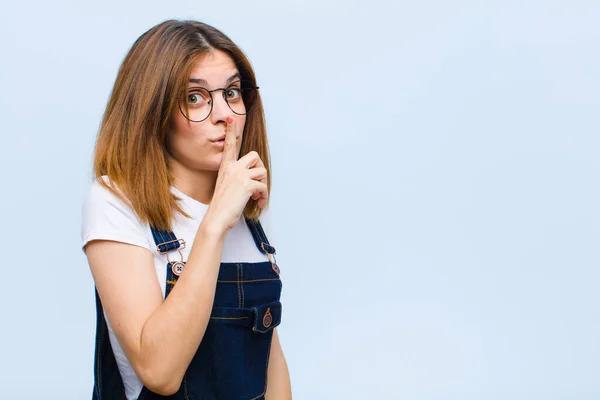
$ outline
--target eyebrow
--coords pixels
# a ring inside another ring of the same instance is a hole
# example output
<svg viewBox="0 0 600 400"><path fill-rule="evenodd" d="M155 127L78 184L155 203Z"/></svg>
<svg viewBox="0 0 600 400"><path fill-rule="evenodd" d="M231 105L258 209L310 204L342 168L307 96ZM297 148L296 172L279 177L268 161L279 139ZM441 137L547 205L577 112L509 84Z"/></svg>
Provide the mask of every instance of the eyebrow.
<svg viewBox="0 0 600 400"><path fill-rule="evenodd" d="M209 86L207 81L205 79L199 78L190 78L189 81L191 83L196 83L201 84L205 86ZM231 76L226 80L226 84L230 83L236 79L241 79L241 76L239 72L237 72Z"/></svg>

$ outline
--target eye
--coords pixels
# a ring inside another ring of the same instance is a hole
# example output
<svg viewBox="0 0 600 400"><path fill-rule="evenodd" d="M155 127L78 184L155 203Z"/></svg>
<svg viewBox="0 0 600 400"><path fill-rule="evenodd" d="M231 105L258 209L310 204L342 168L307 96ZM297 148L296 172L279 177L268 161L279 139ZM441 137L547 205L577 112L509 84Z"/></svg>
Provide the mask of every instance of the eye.
<svg viewBox="0 0 600 400"><path fill-rule="evenodd" d="M228 88L225 93L226 97L228 101L233 101L241 99L241 89L239 88Z"/></svg>
<svg viewBox="0 0 600 400"><path fill-rule="evenodd" d="M206 90L200 89L196 89L187 94L187 99L188 105L198 107L196 106L210 105L210 94Z"/></svg>

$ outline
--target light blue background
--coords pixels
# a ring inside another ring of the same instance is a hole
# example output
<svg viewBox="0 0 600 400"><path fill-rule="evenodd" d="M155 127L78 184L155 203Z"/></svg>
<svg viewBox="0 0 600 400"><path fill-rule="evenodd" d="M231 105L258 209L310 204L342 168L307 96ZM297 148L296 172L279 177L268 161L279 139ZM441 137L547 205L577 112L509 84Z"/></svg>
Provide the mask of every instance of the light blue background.
<svg viewBox="0 0 600 400"><path fill-rule="evenodd" d="M1 134L3 283L0 292L0 398L5 399L87 399L91 395L95 320L93 282L80 246L80 205L90 182L92 150L99 123L120 62L135 39L154 24L171 17L199 19L220 28L244 49L255 67L266 109L274 170L270 229L284 280L284 321L279 330L291 373L295 399L545 399L600 399L599 244L600 3L589 1L467 1L337 2L323 1L209 2L189 1L3 2L0 12L0 130Z"/></svg>

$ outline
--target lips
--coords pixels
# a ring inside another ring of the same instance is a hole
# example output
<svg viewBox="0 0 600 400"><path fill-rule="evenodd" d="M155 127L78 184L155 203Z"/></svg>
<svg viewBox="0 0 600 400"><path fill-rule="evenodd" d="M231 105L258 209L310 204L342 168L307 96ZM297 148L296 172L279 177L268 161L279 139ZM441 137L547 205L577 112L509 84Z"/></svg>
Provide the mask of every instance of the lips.
<svg viewBox="0 0 600 400"><path fill-rule="evenodd" d="M210 141L213 142L220 142L225 140L225 135L222 136L216 139Z"/></svg>

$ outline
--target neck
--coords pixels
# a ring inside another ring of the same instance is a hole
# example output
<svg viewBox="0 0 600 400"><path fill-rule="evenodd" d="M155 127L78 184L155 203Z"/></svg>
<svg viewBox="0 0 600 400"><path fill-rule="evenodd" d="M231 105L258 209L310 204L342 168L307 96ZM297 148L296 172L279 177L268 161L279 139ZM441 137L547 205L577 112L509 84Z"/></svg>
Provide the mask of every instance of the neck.
<svg viewBox="0 0 600 400"><path fill-rule="evenodd" d="M173 186L188 196L206 205L209 205L213 197L218 171L212 171L208 170L202 171L195 171L184 167L173 159L169 159L169 167L173 180Z"/></svg>

